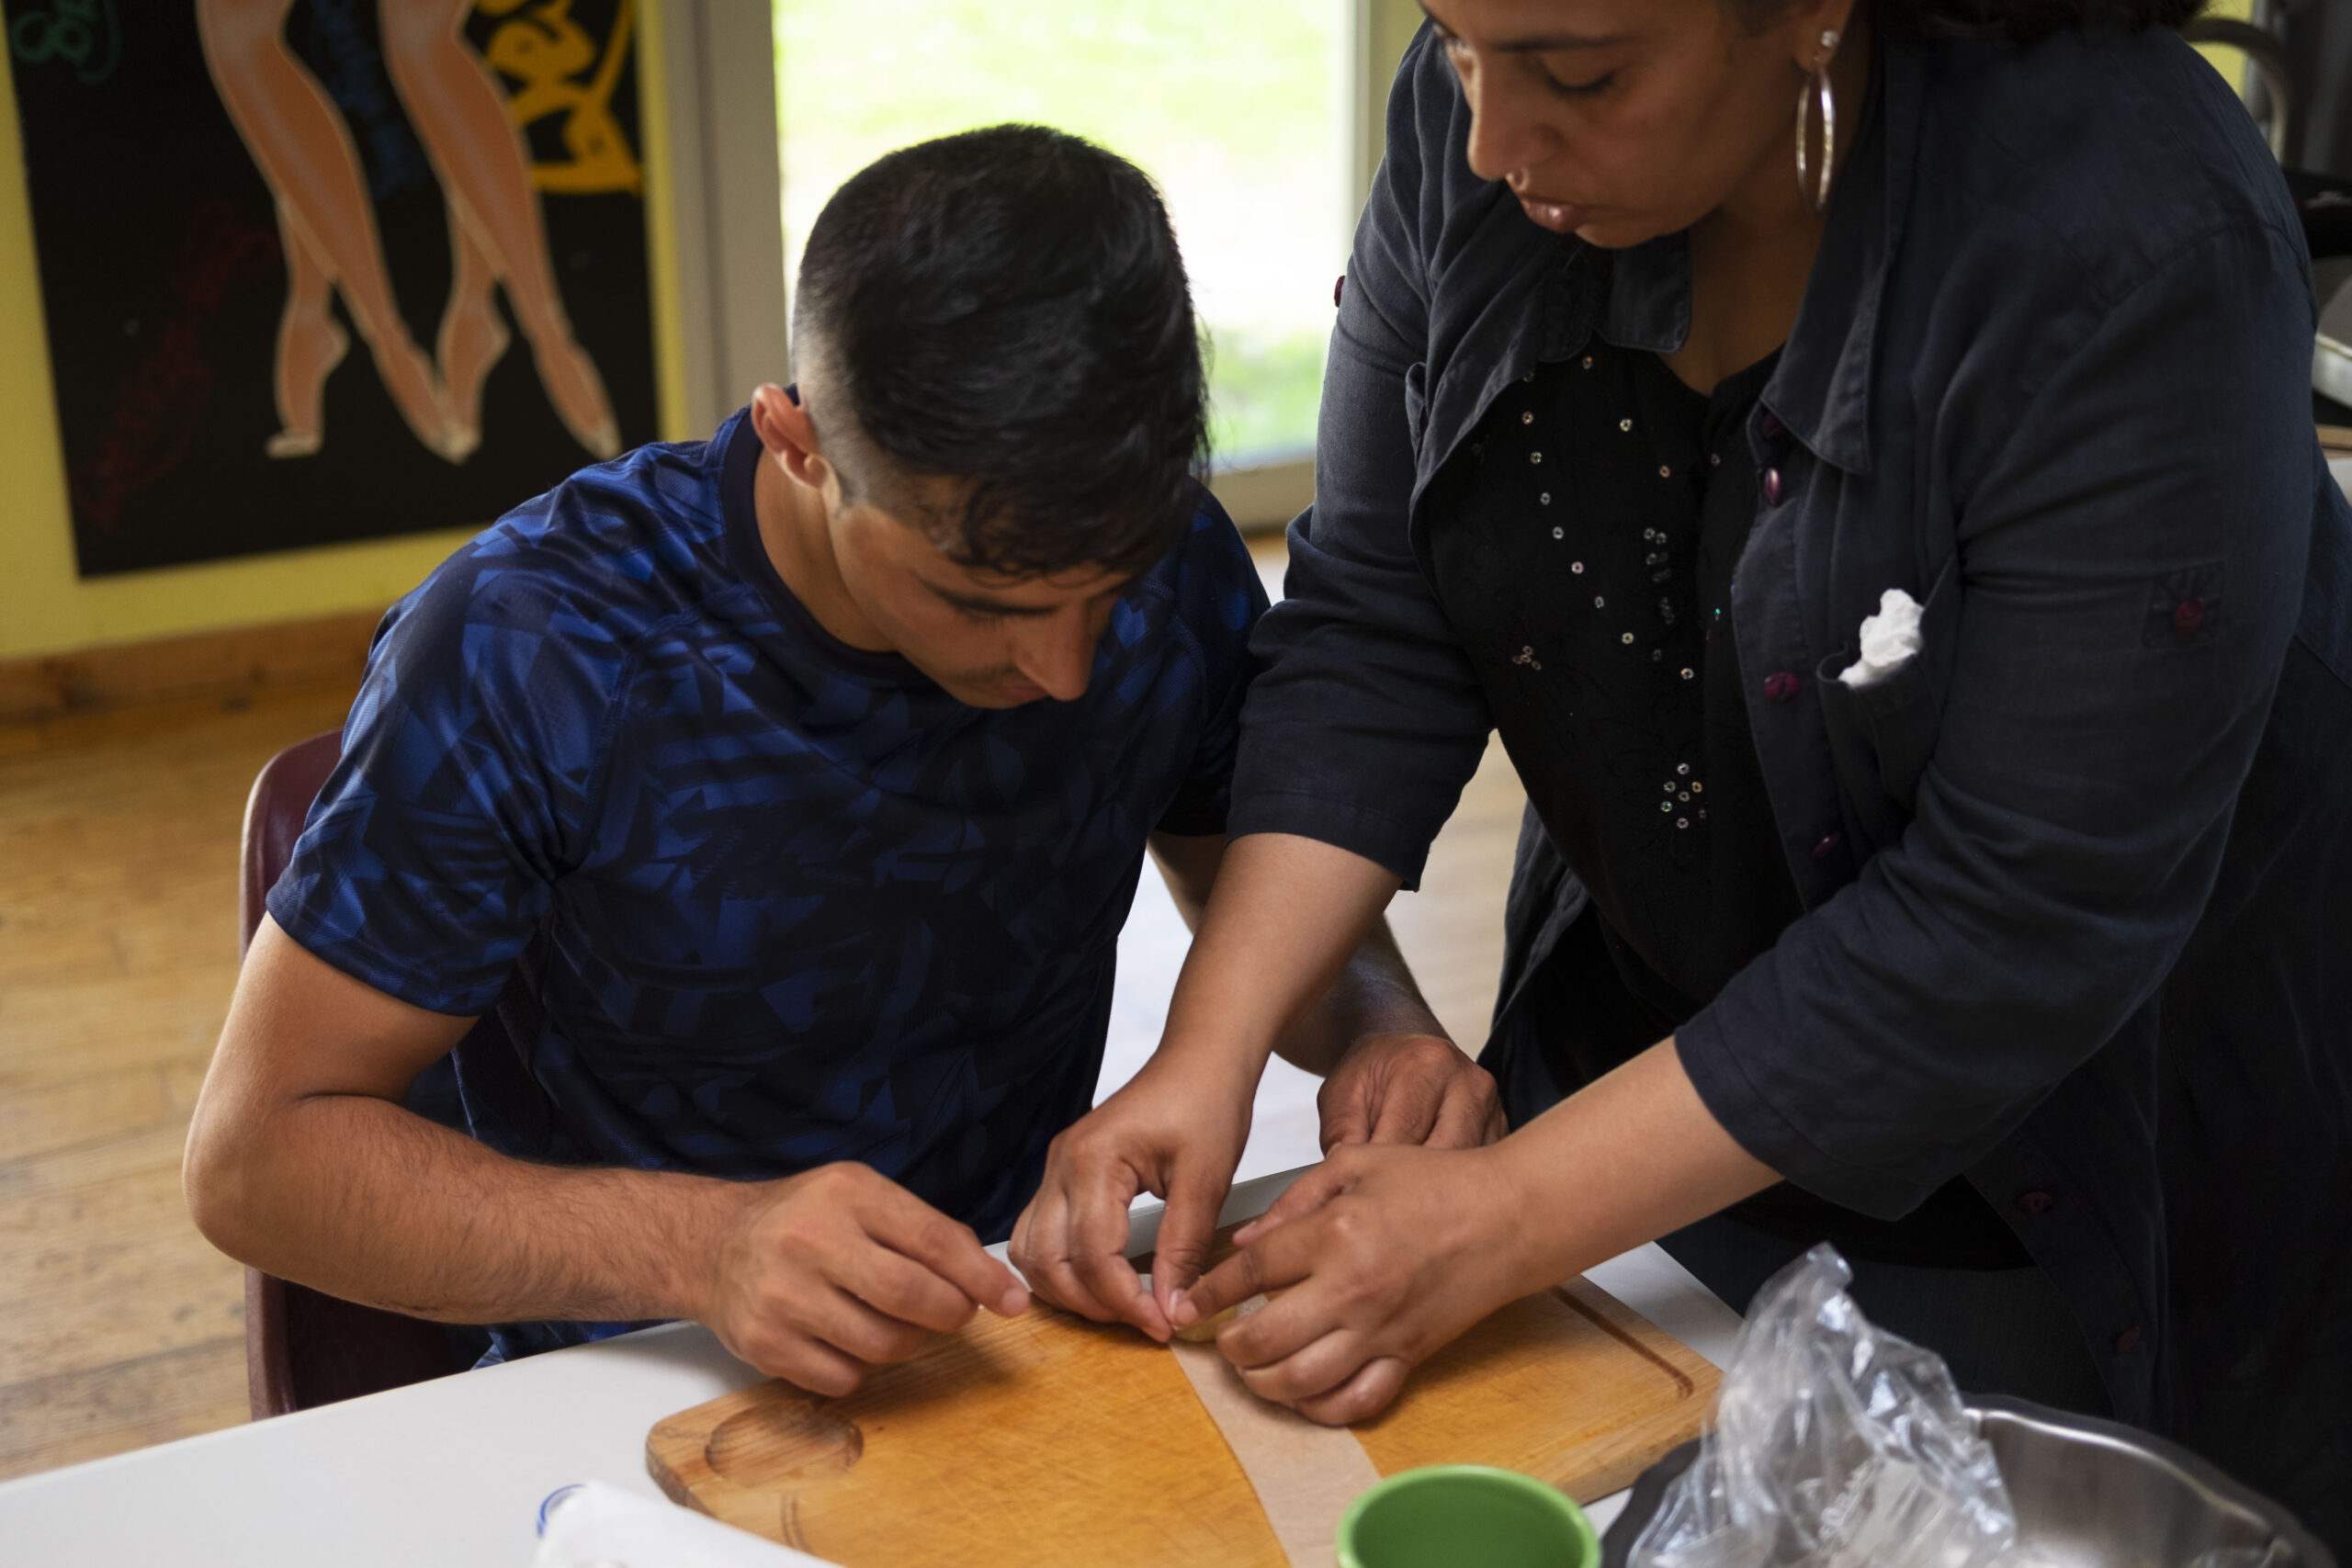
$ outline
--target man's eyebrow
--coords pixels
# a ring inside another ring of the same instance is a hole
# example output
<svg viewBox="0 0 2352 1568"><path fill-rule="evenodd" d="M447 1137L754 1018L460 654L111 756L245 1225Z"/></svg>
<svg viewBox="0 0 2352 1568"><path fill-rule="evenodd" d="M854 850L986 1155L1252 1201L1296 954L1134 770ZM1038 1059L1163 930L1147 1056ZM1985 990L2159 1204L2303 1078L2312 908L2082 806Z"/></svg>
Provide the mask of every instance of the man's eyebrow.
<svg viewBox="0 0 2352 1568"><path fill-rule="evenodd" d="M918 577L925 587L941 600L958 609L985 615L1022 617L1042 617L1054 614L1054 607L1024 605L1006 603L984 596L961 593Z"/></svg>
<svg viewBox="0 0 2352 1568"><path fill-rule="evenodd" d="M1627 41L1625 35L1587 35L1569 33L1550 33L1488 43L1482 47L1496 53L1517 54L1601 49ZM1453 29L1423 4L1423 14L1443 32L1451 34Z"/></svg>

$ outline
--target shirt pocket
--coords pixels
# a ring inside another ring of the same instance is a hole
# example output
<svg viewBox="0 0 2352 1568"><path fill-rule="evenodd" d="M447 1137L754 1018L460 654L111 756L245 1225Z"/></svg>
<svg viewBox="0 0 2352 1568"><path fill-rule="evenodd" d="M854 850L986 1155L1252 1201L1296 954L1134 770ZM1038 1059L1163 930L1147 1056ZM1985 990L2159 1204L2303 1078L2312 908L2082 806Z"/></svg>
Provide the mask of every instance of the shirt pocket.
<svg viewBox="0 0 2352 1568"><path fill-rule="evenodd" d="M1846 686L1837 676L1859 657L1850 643L1821 662L1815 672L1826 732L1850 828L1872 852L1891 847L1915 814L1919 783L1935 750L1940 727L1940 706L1932 671L1946 655L1957 627L1958 575L1955 560L1947 562L1923 606L1919 651L1878 680L1861 687Z"/></svg>

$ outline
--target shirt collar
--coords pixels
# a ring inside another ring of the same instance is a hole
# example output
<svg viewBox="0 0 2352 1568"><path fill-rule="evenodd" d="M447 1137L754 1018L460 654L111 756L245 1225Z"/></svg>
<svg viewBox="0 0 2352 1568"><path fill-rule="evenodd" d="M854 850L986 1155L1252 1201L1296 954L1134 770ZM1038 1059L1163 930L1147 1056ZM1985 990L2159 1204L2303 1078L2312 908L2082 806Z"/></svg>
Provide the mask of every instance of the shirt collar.
<svg viewBox="0 0 2352 1568"><path fill-rule="evenodd" d="M1811 277L1780 366L1759 400L1817 458L1851 473L1868 473L1871 466L1871 406L1877 329L1892 258L1898 254L1908 209L1919 114L1925 88L1916 39L1896 28L1883 30L1858 141L1841 167Z"/></svg>
<svg viewBox="0 0 2352 1568"><path fill-rule="evenodd" d="M1611 254L1606 299L1593 331L1607 343L1623 349L1664 354L1679 349L1688 337L1690 319L1690 265L1687 233L1677 231Z"/></svg>

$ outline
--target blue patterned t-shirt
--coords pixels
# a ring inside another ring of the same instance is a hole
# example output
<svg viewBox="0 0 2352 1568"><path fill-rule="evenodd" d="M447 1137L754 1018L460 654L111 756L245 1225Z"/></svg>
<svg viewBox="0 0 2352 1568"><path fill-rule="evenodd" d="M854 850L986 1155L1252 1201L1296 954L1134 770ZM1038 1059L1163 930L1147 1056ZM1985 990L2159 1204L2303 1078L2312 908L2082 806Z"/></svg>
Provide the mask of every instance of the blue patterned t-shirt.
<svg viewBox="0 0 2352 1568"><path fill-rule="evenodd" d="M267 908L306 950L381 992L445 1015L483 1013L521 967L526 1006L500 1005L514 1048L457 1055L466 1124L481 1141L520 1157L764 1179L845 1158L865 1162L992 1239L1004 1236L1038 1180L1049 1139L1089 1109L1102 1053L1116 950L1151 832L1221 833L1261 585L1233 525L1204 491L1189 537L1116 604L1082 698L989 712L960 704L900 657L850 649L821 629L779 580L759 540L751 495L762 446L741 413L707 443L648 446L578 474L474 538L385 617L332 776Z"/></svg>

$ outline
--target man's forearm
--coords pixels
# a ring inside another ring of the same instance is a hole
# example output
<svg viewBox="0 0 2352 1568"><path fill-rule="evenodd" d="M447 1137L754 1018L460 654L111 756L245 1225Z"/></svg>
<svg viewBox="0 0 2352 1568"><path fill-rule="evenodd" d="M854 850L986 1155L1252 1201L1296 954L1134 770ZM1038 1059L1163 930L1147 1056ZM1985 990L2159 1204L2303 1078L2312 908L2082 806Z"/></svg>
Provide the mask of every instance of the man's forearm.
<svg viewBox="0 0 2352 1568"><path fill-rule="evenodd" d="M1275 1052L1291 1064L1317 1076L1329 1076L1354 1042L1371 1035L1407 1033L1445 1036L1444 1029L1427 1004L1384 918L1378 920L1329 988L1276 1042Z"/></svg>
<svg viewBox="0 0 2352 1568"><path fill-rule="evenodd" d="M435 1320L480 1323L527 1319L614 1319L700 1315L723 1230L745 1190L709 1179L665 1173L538 1167L507 1157L381 1099L344 1094L310 1096L274 1109L227 1153L209 1148L196 1218L206 1235L241 1261L344 1298Z"/></svg>

